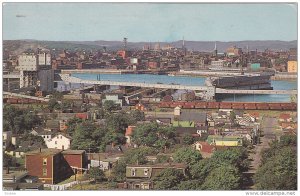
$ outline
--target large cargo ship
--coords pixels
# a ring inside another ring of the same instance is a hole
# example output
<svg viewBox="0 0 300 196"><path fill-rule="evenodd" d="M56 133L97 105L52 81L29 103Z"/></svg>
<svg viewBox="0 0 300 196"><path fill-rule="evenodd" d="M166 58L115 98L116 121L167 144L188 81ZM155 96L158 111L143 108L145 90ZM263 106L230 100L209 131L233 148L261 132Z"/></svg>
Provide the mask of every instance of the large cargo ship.
<svg viewBox="0 0 300 196"><path fill-rule="evenodd" d="M210 77L205 80L205 84L208 86L215 86L216 88L233 89L250 90L248 89L257 90L273 90L270 79L272 75L273 74L267 73L260 73L256 74L245 74L234 76L211 77Z"/></svg>

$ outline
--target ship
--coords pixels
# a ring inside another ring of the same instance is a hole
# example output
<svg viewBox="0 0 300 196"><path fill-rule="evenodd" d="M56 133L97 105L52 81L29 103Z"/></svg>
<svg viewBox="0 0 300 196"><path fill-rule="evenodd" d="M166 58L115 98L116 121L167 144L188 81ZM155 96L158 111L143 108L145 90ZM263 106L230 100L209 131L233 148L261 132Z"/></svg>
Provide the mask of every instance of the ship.
<svg viewBox="0 0 300 196"><path fill-rule="evenodd" d="M273 88L271 85L271 81L270 79L273 74L271 73L259 73L255 74L251 73L252 74L244 74L232 76L212 77L208 77L204 83L208 86L214 86L217 88L230 89L251 90L273 90Z"/></svg>

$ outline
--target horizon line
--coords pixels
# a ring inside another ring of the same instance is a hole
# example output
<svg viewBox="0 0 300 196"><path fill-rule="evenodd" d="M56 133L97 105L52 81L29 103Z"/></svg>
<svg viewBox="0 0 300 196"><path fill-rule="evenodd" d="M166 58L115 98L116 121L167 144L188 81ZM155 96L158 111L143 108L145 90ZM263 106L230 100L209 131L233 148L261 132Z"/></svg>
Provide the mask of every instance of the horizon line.
<svg viewBox="0 0 300 196"><path fill-rule="evenodd" d="M44 41L61 42L95 42L99 41L116 42L123 42L123 40L47 40L29 39L4 39L1 41ZM208 41L200 40L188 40L184 39L185 42L245 42L250 41L248 42L259 41L274 41L289 42L298 41L297 39L291 40L245 40L227 41L222 41L212 40ZM183 39L179 39L181 40L165 41L129 41L126 43L139 43L143 42L150 43L170 43L174 42L183 41Z"/></svg>

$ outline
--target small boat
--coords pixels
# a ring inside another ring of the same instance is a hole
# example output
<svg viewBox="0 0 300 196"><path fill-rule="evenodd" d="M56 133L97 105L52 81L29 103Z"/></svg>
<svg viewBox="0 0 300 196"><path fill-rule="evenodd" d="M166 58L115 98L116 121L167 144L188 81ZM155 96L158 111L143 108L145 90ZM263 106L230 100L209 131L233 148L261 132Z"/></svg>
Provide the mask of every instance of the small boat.
<svg viewBox="0 0 300 196"><path fill-rule="evenodd" d="M175 75L170 73L170 74L167 75L169 76L175 76Z"/></svg>

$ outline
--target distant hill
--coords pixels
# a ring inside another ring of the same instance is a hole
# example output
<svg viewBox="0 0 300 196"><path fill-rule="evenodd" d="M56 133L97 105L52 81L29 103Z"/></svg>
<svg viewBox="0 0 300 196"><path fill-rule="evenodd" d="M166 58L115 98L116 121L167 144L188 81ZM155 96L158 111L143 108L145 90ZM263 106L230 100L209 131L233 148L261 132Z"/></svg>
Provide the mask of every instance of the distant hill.
<svg viewBox="0 0 300 196"><path fill-rule="evenodd" d="M106 41L102 40L96 41L50 41L28 40L3 40L3 49L6 50L12 51L16 54L19 54L28 49L44 48L62 50L62 49L75 50L79 49L89 50L102 49L105 45L108 50L116 50L121 49L123 45L123 41ZM255 50L262 51L266 49L270 49L278 51L281 50L286 50L297 47L297 41L285 41L271 40L269 41L243 41L221 42L217 41L217 48L219 52L224 52L227 48L231 46L235 46L244 49L248 46L250 50ZM211 51L214 49L215 41L185 41L185 46L188 50L203 51ZM149 44L153 47L158 42L128 42L127 46L130 49L142 49L145 44ZM169 44L175 47L182 47L182 40L174 42L160 42L161 47L165 45Z"/></svg>

